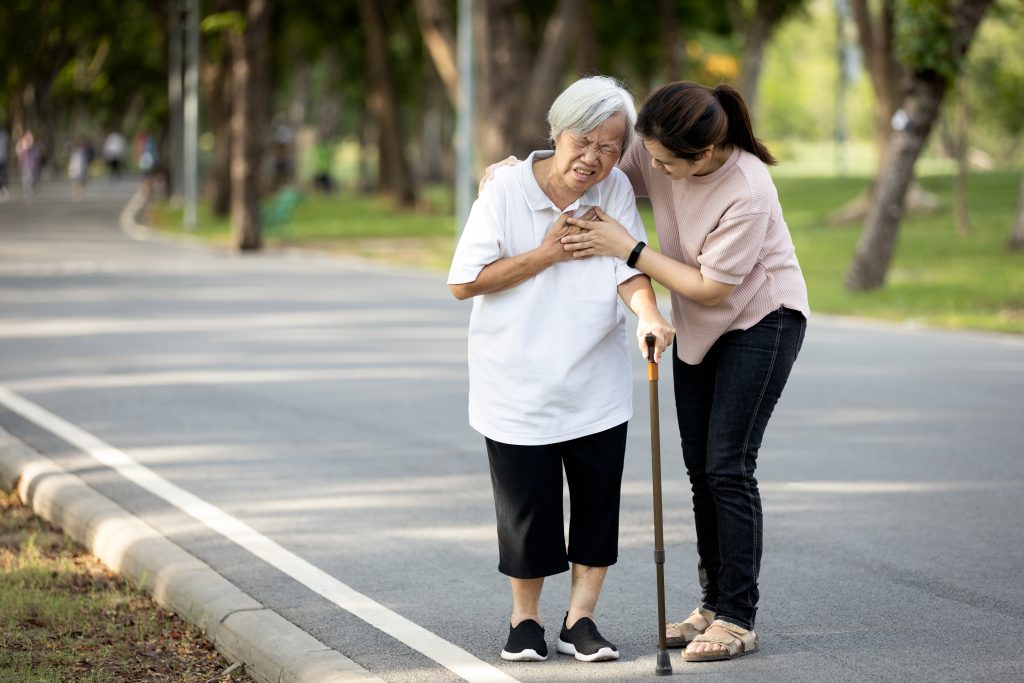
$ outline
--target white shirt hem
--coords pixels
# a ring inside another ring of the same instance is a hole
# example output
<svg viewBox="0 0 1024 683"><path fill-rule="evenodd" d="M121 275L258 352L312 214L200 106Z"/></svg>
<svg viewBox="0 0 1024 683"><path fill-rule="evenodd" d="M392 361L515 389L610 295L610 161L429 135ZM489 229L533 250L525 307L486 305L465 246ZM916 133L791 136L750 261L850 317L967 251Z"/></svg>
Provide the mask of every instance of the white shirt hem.
<svg viewBox="0 0 1024 683"><path fill-rule="evenodd" d="M513 445L546 445L558 443L598 433L619 425L630 420L632 416L632 405L625 410L617 413L600 421L568 432L544 435L527 435L506 433L470 419L470 426L485 437L498 442Z"/></svg>

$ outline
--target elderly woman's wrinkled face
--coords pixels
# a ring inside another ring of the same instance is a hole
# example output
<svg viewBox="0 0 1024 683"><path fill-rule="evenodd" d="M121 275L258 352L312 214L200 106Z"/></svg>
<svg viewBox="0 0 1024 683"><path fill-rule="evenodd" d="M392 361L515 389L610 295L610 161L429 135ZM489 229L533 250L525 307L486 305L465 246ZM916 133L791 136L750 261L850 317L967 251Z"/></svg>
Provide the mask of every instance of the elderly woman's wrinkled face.
<svg viewBox="0 0 1024 683"><path fill-rule="evenodd" d="M627 124L625 116L618 114L611 117L598 127L586 133L581 133L574 131L563 131L555 141L554 166L557 175L573 193L580 194L607 177L620 158Z"/></svg>

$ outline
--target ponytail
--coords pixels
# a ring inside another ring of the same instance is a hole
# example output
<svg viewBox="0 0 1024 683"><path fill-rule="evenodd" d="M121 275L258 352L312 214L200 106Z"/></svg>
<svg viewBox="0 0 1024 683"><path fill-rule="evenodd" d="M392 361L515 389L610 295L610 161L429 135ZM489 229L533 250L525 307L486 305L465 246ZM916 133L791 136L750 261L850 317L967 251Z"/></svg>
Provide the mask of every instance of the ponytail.
<svg viewBox="0 0 1024 683"><path fill-rule="evenodd" d="M726 115L728 119L727 141L731 144L738 146L756 156L764 163L768 165L776 165L777 161L762 142L754 136L748 110L740 93L731 86L723 84L714 88L714 93Z"/></svg>

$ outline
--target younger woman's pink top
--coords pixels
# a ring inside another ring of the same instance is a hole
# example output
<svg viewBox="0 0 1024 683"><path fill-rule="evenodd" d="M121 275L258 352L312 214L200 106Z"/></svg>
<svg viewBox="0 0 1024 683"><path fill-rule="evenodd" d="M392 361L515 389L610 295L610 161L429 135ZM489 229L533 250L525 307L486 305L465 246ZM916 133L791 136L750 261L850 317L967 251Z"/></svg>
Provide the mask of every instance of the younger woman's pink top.
<svg viewBox="0 0 1024 683"><path fill-rule="evenodd" d="M673 180L652 167L650 154L637 138L618 164L631 181L636 195L650 197L662 253L699 270L707 278L737 287L723 303L713 306L701 305L675 292L671 294L673 323L677 331L678 358L689 364L699 364L715 341L728 331L749 329L772 311L784 306L809 316L807 291L787 225L784 220L775 187L766 165L756 156L737 147L723 166L709 175Z"/></svg>

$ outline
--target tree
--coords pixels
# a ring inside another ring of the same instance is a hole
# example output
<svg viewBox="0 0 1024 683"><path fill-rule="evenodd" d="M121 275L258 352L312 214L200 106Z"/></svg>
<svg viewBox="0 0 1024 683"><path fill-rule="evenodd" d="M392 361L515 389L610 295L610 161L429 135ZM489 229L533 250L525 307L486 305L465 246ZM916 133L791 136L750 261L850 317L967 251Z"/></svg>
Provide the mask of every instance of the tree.
<svg viewBox="0 0 1024 683"><path fill-rule="evenodd" d="M480 101L478 127L482 159L499 159L511 153L521 156L544 145L548 133L545 122L547 109L563 85L568 41L581 0L560 0L549 15L536 15L531 19L516 0L488 0L480 3L476 15L478 36L487 37L477 43L489 47L480 51L479 86Z"/></svg>
<svg viewBox="0 0 1024 683"><path fill-rule="evenodd" d="M445 88L449 101L454 108L459 107L460 88L454 37L449 16L441 2L437 0L416 0L416 11L422 37L436 71Z"/></svg>
<svg viewBox="0 0 1024 683"><path fill-rule="evenodd" d="M379 173L379 182L381 190L394 192L402 205L410 206L416 203L416 189L410 165L405 150L405 134L399 116L400 108L389 55L382 7L379 0L360 0L359 6L366 36L366 50L369 73L366 102L368 112L376 123L376 133L380 152Z"/></svg>
<svg viewBox="0 0 1024 683"><path fill-rule="evenodd" d="M875 96L876 107L875 116L875 145L878 152L876 169L880 172L884 165L884 157L892 130L890 121L902 102L901 84L904 68L896 57L894 45L895 0L882 0L877 14L872 15L867 0L850 0L851 9L857 26L863 62L870 79Z"/></svg>
<svg viewBox="0 0 1024 683"><path fill-rule="evenodd" d="M758 100L759 82L762 69L764 51L773 33L781 21L803 5L805 0L759 0L753 1L729 0L727 6L734 31L740 39L742 51L739 89L743 94L752 117L756 116Z"/></svg>
<svg viewBox="0 0 1024 683"><path fill-rule="evenodd" d="M904 122L898 117L885 152L886 164L877 177L864 227L851 268L846 279L847 288L854 291L875 289L882 286L890 263L916 161L926 142L940 110L943 99L984 15L993 0L906 0L901 15L897 17L901 60L907 69L907 93L903 102Z"/></svg>
<svg viewBox="0 0 1024 683"><path fill-rule="evenodd" d="M121 128L131 116L144 121L158 120L167 107L162 85L163 67L161 13L141 3L127 4L111 0L95 0L87 6L73 0L6 0L0 3L0 84L0 109L5 110L12 132L16 137L30 127L55 160L61 138L96 126ZM87 129L74 132L76 125Z"/></svg>
<svg viewBox="0 0 1024 683"><path fill-rule="evenodd" d="M233 57L230 42L230 33L241 31L244 23L240 12L232 11L230 0L216 0L214 13L204 18L202 22L202 30L206 39L202 55L204 60L201 78L210 128L213 138L213 159L206 180L206 193L211 203L212 213L216 216L228 216L231 208L232 121L233 93L232 73Z"/></svg>
<svg viewBox="0 0 1024 683"><path fill-rule="evenodd" d="M270 0L244 0L244 5L237 7L244 17L244 27L229 33L232 57L232 79L233 107L231 119L231 229L233 246L240 251L256 250L262 246L260 209L263 186L262 169L270 99L269 65L267 56L269 49Z"/></svg>

